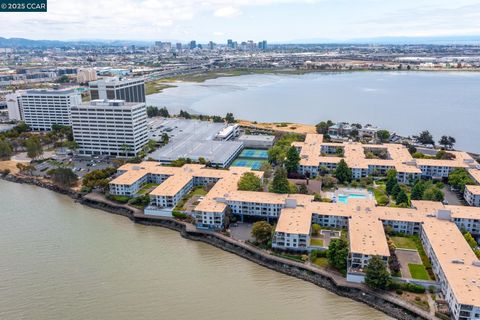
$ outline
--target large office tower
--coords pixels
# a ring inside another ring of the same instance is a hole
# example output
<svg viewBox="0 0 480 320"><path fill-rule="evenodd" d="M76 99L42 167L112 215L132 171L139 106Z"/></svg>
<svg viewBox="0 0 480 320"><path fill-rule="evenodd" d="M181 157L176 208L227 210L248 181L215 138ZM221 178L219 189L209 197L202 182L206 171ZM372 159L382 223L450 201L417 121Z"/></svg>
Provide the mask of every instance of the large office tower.
<svg viewBox="0 0 480 320"><path fill-rule="evenodd" d="M72 124L74 139L79 145L77 153L87 155L99 155L132 156L137 155L148 140L148 133L146 107L144 103L140 103L126 102L122 100L94 100L89 103L79 105L72 108Z"/></svg>
<svg viewBox="0 0 480 320"><path fill-rule="evenodd" d="M190 43L189 48L191 49L195 49L197 46L197 44L195 40L192 40Z"/></svg>
<svg viewBox="0 0 480 320"><path fill-rule="evenodd" d="M89 82L89 85L91 100L124 100L127 102L145 102L145 83L144 79L122 79L115 77Z"/></svg>
<svg viewBox="0 0 480 320"><path fill-rule="evenodd" d="M50 131L53 124L66 125L71 125L70 117L71 109L74 106L81 104L81 95L74 90L45 90L29 90L22 92L18 98L18 109L21 114L21 119L35 131ZM10 103L14 104L14 100Z"/></svg>

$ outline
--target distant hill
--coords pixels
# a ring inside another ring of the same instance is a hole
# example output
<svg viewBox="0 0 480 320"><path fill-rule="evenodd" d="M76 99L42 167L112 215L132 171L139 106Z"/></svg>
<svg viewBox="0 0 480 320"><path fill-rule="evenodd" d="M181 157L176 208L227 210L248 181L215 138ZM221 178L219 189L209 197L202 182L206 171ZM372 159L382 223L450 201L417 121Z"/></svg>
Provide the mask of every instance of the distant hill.
<svg viewBox="0 0 480 320"><path fill-rule="evenodd" d="M143 41L116 40L88 40L70 41L48 40L34 40L22 38L6 38L0 37L0 47L43 47L47 48L52 47L79 46L101 46L105 45L116 46L124 46L131 45L144 46L148 46L153 44L153 42Z"/></svg>
<svg viewBox="0 0 480 320"><path fill-rule="evenodd" d="M283 43L288 44L357 44L409 44L442 45L454 44L473 45L480 45L480 35L475 36L446 36L424 37L387 37L359 38L343 40L333 39L322 39L316 38L291 40ZM279 45L282 42L278 42Z"/></svg>

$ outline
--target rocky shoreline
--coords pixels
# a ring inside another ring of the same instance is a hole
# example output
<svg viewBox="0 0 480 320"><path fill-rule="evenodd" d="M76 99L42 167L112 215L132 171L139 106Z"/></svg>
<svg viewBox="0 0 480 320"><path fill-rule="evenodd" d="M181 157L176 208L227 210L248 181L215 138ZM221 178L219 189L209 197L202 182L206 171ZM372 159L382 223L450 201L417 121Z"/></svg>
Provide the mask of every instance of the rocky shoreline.
<svg viewBox="0 0 480 320"><path fill-rule="evenodd" d="M149 217L142 214L137 214L127 207L93 199L72 190L64 189L32 177L8 175L0 177L4 180L12 182L33 185L66 195L86 206L129 218L132 222L152 226L158 226L177 231L186 239L203 242L239 256L272 270L307 281L324 288L338 295L362 302L394 318L403 320L418 319L436 319L429 313L385 292L373 291L363 285L350 283L340 279L331 273L293 261L271 255L266 252L235 240L218 233L205 230L198 230L190 224L170 218L154 217Z"/></svg>

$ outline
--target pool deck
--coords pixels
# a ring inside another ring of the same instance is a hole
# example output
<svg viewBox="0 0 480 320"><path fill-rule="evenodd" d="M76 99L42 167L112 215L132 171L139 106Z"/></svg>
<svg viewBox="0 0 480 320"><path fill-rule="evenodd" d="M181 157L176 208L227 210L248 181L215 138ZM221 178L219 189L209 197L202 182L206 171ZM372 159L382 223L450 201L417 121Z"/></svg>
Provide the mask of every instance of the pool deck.
<svg viewBox="0 0 480 320"><path fill-rule="evenodd" d="M374 195L366 189L362 188L341 188L332 193L332 200L334 199L338 202L347 203L349 197L350 198L355 198L374 199Z"/></svg>

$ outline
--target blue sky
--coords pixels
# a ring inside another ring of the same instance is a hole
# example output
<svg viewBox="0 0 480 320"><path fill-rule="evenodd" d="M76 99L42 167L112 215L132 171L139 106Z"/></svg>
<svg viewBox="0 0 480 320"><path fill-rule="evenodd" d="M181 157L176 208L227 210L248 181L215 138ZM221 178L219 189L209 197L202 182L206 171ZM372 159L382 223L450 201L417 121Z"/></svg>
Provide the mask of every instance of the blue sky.
<svg viewBox="0 0 480 320"><path fill-rule="evenodd" d="M274 0L48 0L48 13L0 13L0 37L21 37L35 39L58 39L62 40L93 39L164 40L190 40L224 42L228 39L245 40L251 39L256 41L265 39L271 42L284 42L308 39L343 40L391 36L425 37L436 36L471 35L480 35L480 2L476 0Z"/></svg>

